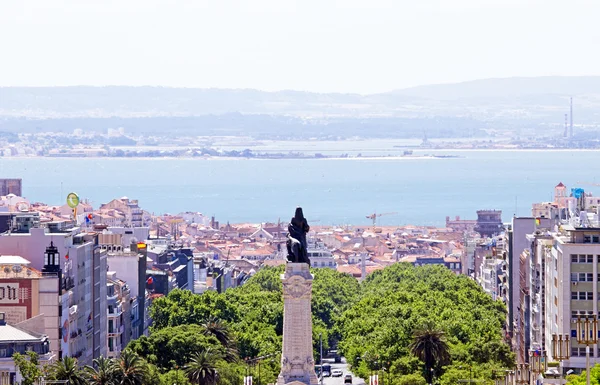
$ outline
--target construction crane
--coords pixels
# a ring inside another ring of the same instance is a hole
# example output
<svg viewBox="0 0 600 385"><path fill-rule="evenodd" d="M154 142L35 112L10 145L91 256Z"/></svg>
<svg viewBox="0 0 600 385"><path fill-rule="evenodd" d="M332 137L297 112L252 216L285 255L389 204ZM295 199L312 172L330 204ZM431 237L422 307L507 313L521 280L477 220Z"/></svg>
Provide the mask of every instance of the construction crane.
<svg viewBox="0 0 600 385"><path fill-rule="evenodd" d="M390 212L377 214L376 212L372 214L366 216L367 219L371 219L373 222L373 229L375 229L377 218L383 216L390 215L394 215L398 213L396 212Z"/></svg>

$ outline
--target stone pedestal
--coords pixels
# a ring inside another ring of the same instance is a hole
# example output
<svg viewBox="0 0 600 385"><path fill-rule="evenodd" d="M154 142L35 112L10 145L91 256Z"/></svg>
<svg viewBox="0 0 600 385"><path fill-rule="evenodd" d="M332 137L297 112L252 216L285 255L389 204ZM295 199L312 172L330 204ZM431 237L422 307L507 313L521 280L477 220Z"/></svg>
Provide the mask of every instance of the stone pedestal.
<svg viewBox="0 0 600 385"><path fill-rule="evenodd" d="M305 263L288 263L286 265L285 273L281 275L283 286L284 310L283 341L283 346L281 360L281 371L277 380L277 385L294 384L315 385L319 382L314 369L314 364L312 341L312 329L311 306L312 283L313 277L310 273L309 265Z"/></svg>

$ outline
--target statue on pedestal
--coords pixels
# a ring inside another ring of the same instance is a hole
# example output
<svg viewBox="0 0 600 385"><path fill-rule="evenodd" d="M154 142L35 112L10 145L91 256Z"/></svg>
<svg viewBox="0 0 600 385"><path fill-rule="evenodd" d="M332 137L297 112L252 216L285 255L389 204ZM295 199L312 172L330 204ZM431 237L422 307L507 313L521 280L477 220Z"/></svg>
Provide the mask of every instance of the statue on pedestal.
<svg viewBox="0 0 600 385"><path fill-rule="evenodd" d="M301 207L296 207L295 215L291 220L288 229L287 240L286 244L288 252L287 258L289 262L296 263L306 263L310 265L310 261L307 254L307 244L306 235L310 228L304 215Z"/></svg>

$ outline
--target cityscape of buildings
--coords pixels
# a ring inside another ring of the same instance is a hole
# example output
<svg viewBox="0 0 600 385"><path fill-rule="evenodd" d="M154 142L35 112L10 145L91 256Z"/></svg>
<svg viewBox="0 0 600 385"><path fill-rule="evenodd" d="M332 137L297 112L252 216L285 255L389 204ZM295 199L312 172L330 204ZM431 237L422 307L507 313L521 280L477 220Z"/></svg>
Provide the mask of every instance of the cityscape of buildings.
<svg viewBox="0 0 600 385"><path fill-rule="evenodd" d="M63 206L52 206L28 201L22 194L21 179L0 179L0 360L3 364L0 378L18 382L19 375L11 358L14 353L32 350L39 354L41 364L68 356L75 357L81 365L88 365L99 356L117 357L130 341L149 334L151 302L177 288L200 294L208 290L220 292L241 285L262 267L285 264L287 223L229 224L199 213L186 212L175 215L153 215L142 208L137 200L122 197L93 208L88 201L70 198ZM580 371L585 367L586 346L578 342L576 329L581 318L600 314L600 221L599 217L600 199L579 188L570 189L560 182L554 189L553 201L533 203L530 217L514 217L504 223L500 210L478 210L476 219L446 218L445 226L377 226L377 218L383 214L368 215L374 224L367 226L310 226L308 254L313 267L334 269L362 280L369 274L392 264L403 262L415 265L442 265L456 273L471 277L494 299L502 302L507 306L506 339L515 353L518 364L529 365L533 352L541 352L550 361L562 360L564 368ZM570 343L568 358L553 356L555 343L559 338ZM589 353L595 363L600 353L595 346Z"/></svg>

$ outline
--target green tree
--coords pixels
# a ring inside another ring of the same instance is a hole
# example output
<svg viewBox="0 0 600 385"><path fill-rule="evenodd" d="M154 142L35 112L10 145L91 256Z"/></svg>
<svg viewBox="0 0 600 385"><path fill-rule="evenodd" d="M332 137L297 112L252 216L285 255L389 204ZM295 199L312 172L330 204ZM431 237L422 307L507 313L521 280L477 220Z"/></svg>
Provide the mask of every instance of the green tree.
<svg viewBox="0 0 600 385"><path fill-rule="evenodd" d="M144 381L147 375L148 369L148 365L139 355L128 349L125 349L121 354L119 360L117 361L115 373L115 378L118 384L123 385L144 385Z"/></svg>
<svg viewBox="0 0 600 385"><path fill-rule="evenodd" d="M116 362L110 359L104 357L100 357L93 360L93 366L87 366L84 368L85 376L90 385L115 385Z"/></svg>
<svg viewBox="0 0 600 385"><path fill-rule="evenodd" d="M400 377L398 381L398 385L426 385L426 381L423 377L423 376L417 373L413 373L413 374L404 375Z"/></svg>
<svg viewBox="0 0 600 385"><path fill-rule="evenodd" d="M449 362L450 358L448 345L443 331L436 328L433 322L426 322L422 328L416 330L414 334L413 341L410 346L410 351L424 363L425 376L429 384L433 384L433 379L434 371Z"/></svg>
<svg viewBox="0 0 600 385"><path fill-rule="evenodd" d="M160 375L160 381L161 385L191 385L190 381L189 381L187 376L183 370L172 370Z"/></svg>
<svg viewBox="0 0 600 385"><path fill-rule="evenodd" d="M466 362L472 364L473 378L490 379L492 368L513 367L514 355L504 341L503 327L506 319L506 308L500 301L494 301L472 280L464 276L457 276L443 266L427 266L415 267L407 263L398 263L369 275L361 285L359 297L336 320L334 328L340 339L338 346L354 369L355 373L365 378L373 367L375 361L390 363L395 381L404 375L409 375L421 370L423 366L411 351L410 347L413 342L414 332L427 322L433 322L439 330L443 331L449 354L449 364L443 367L435 367L436 382L442 379L444 372ZM368 355L378 357L370 361L364 362Z"/></svg>
<svg viewBox="0 0 600 385"><path fill-rule="evenodd" d="M36 383L40 377L42 377L43 373L39 366L38 355L34 352L29 351L24 355L19 353L15 353L12 357L21 375L22 379L21 385L32 385Z"/></svg>
<svg viewBox="0 0 600 385"><path fill-rule="evenodd" d="M209 348L201 352L196 353L189 363L185 366L184 370L190 381L191 382L198 385L208 385L215 384L218 376L218 367L219 361L222 357L219 353L210 348Z"/></svg>
<svg viewBox="0 0 600 385"><path fill-rule="evenodd" d="M48 371L48 378L52 380L63 381L69 381L69 385L86 385L87 383L84 371L79 367L77 363L77 359L70 357L64 357L60 360L55 362L49 366Z"/></svg>
<svg viewBox="0 0 600 385"><path fill-rule="evenodd" d="M149 362L158 366L161 370L166 371L182 367L187 364L196 352L204 351L208 348L218 350L225 356L225 350L214 336L210 335L207 336L203 327L199 325L181 325L174 327L169 327L155 331L148 336L143 336L136 340L129 343L128 348L138 354Z"/></svg>
<svg viewBox="0 0 600 385"><path fill-rule="evenodd" d="M587 382L587 373L584 369L581 374L577 375L571 375L567 376L567 385L585 385ZM600 385L600 364L597 364L590 368L590 385Z"/></svg>

